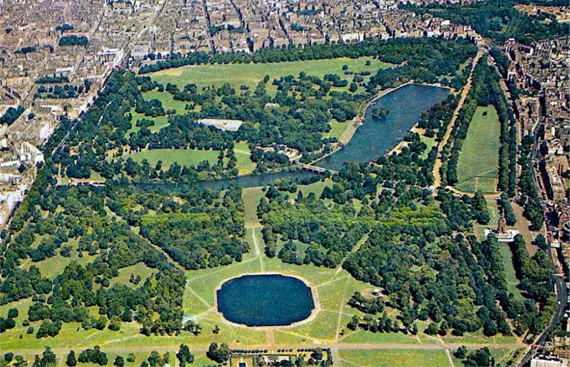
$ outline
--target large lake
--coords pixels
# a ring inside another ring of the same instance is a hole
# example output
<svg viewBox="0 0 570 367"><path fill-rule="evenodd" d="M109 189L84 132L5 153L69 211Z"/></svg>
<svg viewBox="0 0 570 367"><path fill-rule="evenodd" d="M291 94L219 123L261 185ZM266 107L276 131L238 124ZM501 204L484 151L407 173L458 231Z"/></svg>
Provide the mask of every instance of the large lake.
<svg viewBox="0 0 570 367"><path fill-rule="evenodd" d="M400 88L376 100L365 112L364 124L358 128L354 136L345 147L315 165L332 170L339 170L345 163L352 162L365 163L384 155L399 143L407 132L415 125L423 112L446 99L449 93L449 89L415 84L411 84ZM372 118L373 111L377 106L389 110L388 117L378 122Z"/></svg>
<svg viewBox="0 0 570 367"><path fill-rule="evenodd" d="M246 275L226 281L217 292L217 302L218 310L228 320L234 323L250 326L285 326L308 318L314 308L314 303L311 290L304 282L297 278L274 274L265 275Z"/></svg>

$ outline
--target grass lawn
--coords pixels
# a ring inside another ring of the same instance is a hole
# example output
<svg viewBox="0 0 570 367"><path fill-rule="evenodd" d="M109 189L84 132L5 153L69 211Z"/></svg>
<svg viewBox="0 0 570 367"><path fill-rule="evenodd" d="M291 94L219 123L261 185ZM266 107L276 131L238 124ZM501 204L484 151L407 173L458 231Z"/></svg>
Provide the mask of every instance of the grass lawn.
<svg viewBox="0 0 570 367"><path fill-rule="evenodd" d="M518 349L498 348L490 348L490 352L492 356L495 360L497 366L508 366L506 363L512 360L518 353ZM452 353L452 358L454 362L455 366L464 366L461 360L454 357Z"/></svg>
<svg viewBox="0 0 570 367"><path fill-rule="evenodd" d="M330 342L334 341L338 319L338 312L331 312L324 310L317 314L316 318L312 321L310 323L291 328L278 329L275 335L275 340L277 344L285 344L302 342L303 339L308 340L325 341ZM346 320L347 323L350 320Z"/></svg>
<svg viewBox="0 0 570 367"><path fill-rule="evenodd" d="M340 140L343 134L346 129L351 123L350 121L340 122L334 119L329 122L331 126L331 130L327 133L323 133L323 138L336 138Z"/></svg>
<svg viewBox="0 0 570 367"><path fill-rule="evenodd" d="M237 166L239 170L239 175L246 175L251 174L256 167L256 163L252 162L250 158L251 152L247 143L245 142L237 142L234 147L234 153L236 157L237 161Z"/></svg>
<svg viewBox="0 0 570 367"><path fill-rule="evenodd" d="M179 149L153 149L132 153L127 156L140 164L145 158L153 168L160 159L163 163L163 169L166 169L175 162L182 166L195 166L201 162L208 161L212 166L217 163L220 150ZM255 163L251 162L249 148L246 146L234 150L237 161L237 166L240 175L246 175L251 173L255 167ZM227 164L228 159L224 157L224 164Z"/></svg>
<svg viewBox="0 0 570 367"><path fill-rule="evenodd" d="M133 109L131 110L132 120L132 124L133 126L130 131L137 131L141 129L136 126L136 121L144 119L153 120L155 123L155 125L149 127L149 130L153 131L157 131L164 127L169 126L168 117L166 116L161 116L153 117L138 113Z"/></svg>
<svg viewBox="0 0 570 367"><path fill-rule="evenodd" d="M70 257L62 257L58 252L56 256L37 262L33 262L28 257L22 264L22 268L28 269L32 266L38 267L42 276L50 279L54 279L59 274L63 272L63 269L73 261L77 261L80 265L85 266L95 259L97 256L90 256L84 251L82 257L78 257L77 246L77 240L72 240L62 245L70 245L72 249Z"/></svg>
<svg viewBox="0 0 570 367"><path fill-rule="evenodd" d="M143 263L139 263L119 270L119 276L111 279L112 283L124 284L126 285L133 286L129 281L132 273L135 277L140 275L141 279L140 285L144 284L145 280L152 275L158 270L150 268Z"/></svg>
<svg viewBox="0 0 570 367"><path fill-rule="evenodd" d="M523 300L520 290L517 288L519 281L516 276L516 274L512 260L513 255L511 250L507 244L501 244L500 251L503 258L503 262L505 270L507 283L507 288L508 292L512 292L517 300Z"/></svg>
<svg viewBox="0 0 570 367"><path fill-rule="evenodd" d="M444 350L403 350L387 349L385 350L339 350L339 356L342 361L344 366L379 367L399 367L418 366L433 367L438 366L442 367L451 365L449 359Z"/></svg>
<svg viewBox="0 0 570 367"><path fill-rule="evenodd" d="M169 125L168 116L162 116L152 117L137 113L134 109L131 109L132 120L131 121L132 125L131 129L129 129L125 135L128 138L131 132L138 132L141 128L136 126L136 121L144 119L153 120L155 124L149 127L149 131L155 132Z"/></svg>
<svg viewBox="0 0 570 367"><path fill-rule="evenodd" d="M378 69L390 67L394 65L368 57L364 57L356 59L345 58L289 62L250 64L210 65L190 66L165 70L149 74L154 79L164 85L168 83L177 84L180 88L189 83L194 83L200 86L206 86L213 85L218 87L225 83L230 83L238 92L241 85L248 85L251 92L266 75L270 75L270 81L267 88L269 92L275 92L275 87L271 85L271 80L290 75L298 76L300 72L304 71L311 75L322 77L326 74L334 73L348 80L352 80L352 76L344 76L343 65L348 65L350 71L357 72L370 71L373 76ZM371 64L369 66L365 65L368 60Z"/></svg>
<svg viewBox="0 0 570 367"><path fill-rule="evenodd" d="M24 299L6 304L0 306L0 318L7 318L8 312L9 310L14 308L18 310L18 317L15 319L16 323L16 327L22 326L22 322L27 319L28 311L29 307L34 303L30 298L26 298L28 299Z"/></svg>
<svg viewBox="0 0 570 367"><path fill-rule="evenodd" d="M511 343L515 344L517 340L515 336L502 336L500 333L493 337L488 337L483 334L482 330L478 330L477 332L471 333L465 333L464 336L454 336L450 334L444 337L444 341L447 343L456 344L485 344L490 346L494 344L507 344Z"/></svg>
<svg viewBox="0 0 570 367"><path fill-rule="evenodd" d="M318 181L314 183L307 185L298 186L298 191L302 192L304 197L307 197L310 193L314 193L318 199L321 195L325 187L332 187L334 183L331 179L327 179L324 181Z"/></svg>
<svg viewBox="0 0 570 367"><path fill-rule="evenodd" d="M458 167L458 188L465 191L473 191L480 190L484 192L496 192L496 186L500 141L499 143L500 127L497 113L494 106L478 106L470 123L468 132L459 156Z"/></svg>
<svg viewBox="0 0 570 367"><path fill-rule="evenodd" d="M245 210L244 219L246 225L260 225L257 214L257 208L261 199L261 198L265 196L265 192L262 191L262 188L247 188L242 190L242 199L244 203Z"/></svg>
<svg viewBox="0 0 570 367"><path fill-rule="evenodd" d="M401 343L418 344L421 342L415 336L403 334L404 333L377 333L367 332L363 330L359 330L346 336L341 339L342 343L353 343L357 344L364 343Z"/></svg>
<svg viewBox="0 0 570 367"><path fill-rule="evenodd" d="M128 155L128 157L139 163L141 163L145 158L153 168L160 159L163 163L163 169L167 169L171 165L176 162L180 165L185 166L197 165L199 163L203 161L208 161L212 165L216 165L220 151L214 150L182 149L154 149L150 150L145 150Z"/></svg>
<svg viewBox="0 0 570 367"><path fill-rule="evenodd" d="M433 147L437 145L437 142L435 137L430 137L422 136L421 140L427 145L427 147L420 157L425 160L428 156Z"/></svg>
<svg viewBox="0 0 570 367"><path fill-rule="evenodd" d="M176 110L176 114L181 115L185 114L185 107L188 102L182 101L174 100L173 95L165 91L161 92L155 89L156 90L149 91L143 93L143 97L145 101L149 101L153 99L157 99L160 100L165 111L170 110Z"/></svg>

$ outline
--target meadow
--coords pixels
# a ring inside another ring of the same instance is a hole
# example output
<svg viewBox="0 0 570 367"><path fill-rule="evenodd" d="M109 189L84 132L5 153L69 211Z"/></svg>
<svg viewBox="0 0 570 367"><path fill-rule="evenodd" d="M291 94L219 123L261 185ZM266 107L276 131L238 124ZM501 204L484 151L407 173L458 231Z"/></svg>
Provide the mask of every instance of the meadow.
<svg viewBox="0 0 570 367"><path fill-rule="evenodd" d="M347 65L349 70L356 73L369 71L374 75L378 69L395 66L370 57L364 57L356 59L344 58L274 63L220 65L207 65L191 66L169 69L149 74L154 80L164 85L168 83L176 84L182 87L188 83L194 83L200 87L213 85L217 87L229 82L235 89L245 84L252 91L256 86L267 74L272 79L277 79L283 76L291 75L295 76L304 71L311 75L322 77L326 74L332 73L344 77L343 65ZM272 85L268 90L275 91ZM368 61L371 65L366 65Z"/></svg>
<svg viewBox="0 0 570 367"><path fill-rule="evenodd" d="M351 367L355 367L359 366L364 367L382 367L433 366L438 366L442 367L452 366L450 361L444 350L408 350L386 349L384 350L340 350L339 355L341 362L340 366Z"/></svg>
<svg viewBox="0 0 570 367"><path fill-rule="evenodd" d="M181 149L154 149L150 150L144 150L127 155L136 162L141 163L145 158L153 168L158 161L162 161L164 169L166 169L175 162L182 166L195 166L204 161L208 161L211 166L215 165L218 161L218 157L221 151L217 150ZM242 142L236 144L234 151L237 161L237 167L239 171L239 175L244 175L251 174L255 167L255 163L251 161L250 157L251 153L247 144ZM224 164L227 164L228 159L224 157Z"/></svg>
<svg viewBox="0 0 570 367"><path fill-rule="evenodd" d="M500 131L500 127L496 109L492 106L479 106L476 110L468 130L467 136L464 142L459 156L458 167L458 177L459 183L456 185L458 189L469 192L481 191L485 193L496 193L498 163L500 142L499 143Z"/></svg>

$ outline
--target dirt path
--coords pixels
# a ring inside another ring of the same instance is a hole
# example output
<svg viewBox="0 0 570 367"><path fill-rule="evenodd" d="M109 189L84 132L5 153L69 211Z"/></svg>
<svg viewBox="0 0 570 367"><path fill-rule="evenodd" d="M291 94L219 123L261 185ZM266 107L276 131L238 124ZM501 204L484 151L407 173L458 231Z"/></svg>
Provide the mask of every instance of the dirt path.
<svg viewBox="0 0 570 367"><path fill-rule="evenodd" d="M340 338L340 334L342 322L343 311L344 305L345 307L347 289L348 283L348 279L347 277L344 281L342 296L340 304L340 308L338 313L338 317L336 330L335 335L335 343L338 343Z"/></svg>
<svg viewBox="0 0 570 367"><path fill-rule="evenodd" d="M441 186L441 180L440 169L442 165L442 161L441 154L449 139L453 130L454 125L460 111L463 105L472 85L472 77L475 67L480 59L484 54L486 52L483 48L479 48L477 54L473 60L472 64L472 68L466 83L464 87L460 96L460 99L451 119L450 123L448 124L446 132L441 141L438 145L438 157L435 162L433 170L434 182L432 186L435 190L436 189Z"/></svg>
<svg viewBox="0 0 570 367"><path fill-rule="evenodd" d="M264 271L264 265L262 253L259 246L256 235L256 230L263 228L263 226L262 225L258 225L250 226L246 225L245 227L247 228L251 228L252 232L252 240L254 247L254 252L255 258L259 258L262 274Z"/></svg>
<svg viewBox="0 0 570 367"><path fill-rule="evenodd" d="M447 356L450 363L450 365L451 367L455 367L455 365L452 358L451 353L449 350L450 349L446 349L445 351Z"/></svg>
<svg viewBox="0 0 570 367"><path fill-rule="evenodd" d="M446 186L446 189L451 191L456 194L461 195L466 195L472 197L475 195L475 192L468 192L460 190L457 188L453 186ZM487 199L490 200L495 200L501 197L501 193L490 193L482 195Z"/></svg>
<svg viewBox="0 0 570 367"><path fill-rule="evenodd" d="M337 268L334 277L338 276L338 275L342 270L343 265L346 260L350 254L354 253L359 250L363 243L365 243L370 233L367 233L360 239L354 247L343 259Z"/></svg>

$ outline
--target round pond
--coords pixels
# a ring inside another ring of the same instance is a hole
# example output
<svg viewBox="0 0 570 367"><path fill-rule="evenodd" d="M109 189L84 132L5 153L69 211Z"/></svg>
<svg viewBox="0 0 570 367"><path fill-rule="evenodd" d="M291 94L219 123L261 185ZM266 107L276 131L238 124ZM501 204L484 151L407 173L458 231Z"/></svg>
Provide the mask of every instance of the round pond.
<svg viewBox="0 0 570 367"><path fill-rule="evenodd" d="M302 280L292 277L275 274L265 275L246 275L228 280L217 292L217 303L218 311L229 321L235 323L253 327L266 326L285 326L308 318L314 308L314 303L311 290Z"/></svg>

